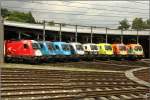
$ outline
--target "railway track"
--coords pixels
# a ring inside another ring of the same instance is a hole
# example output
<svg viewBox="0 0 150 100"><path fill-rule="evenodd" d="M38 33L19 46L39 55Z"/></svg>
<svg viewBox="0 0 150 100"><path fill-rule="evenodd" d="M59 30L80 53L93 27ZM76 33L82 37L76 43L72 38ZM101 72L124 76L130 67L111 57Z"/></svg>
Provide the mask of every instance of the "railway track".
<svg viewBox="0 0 150 100"><path fill-rule="evenodd" d="M150 83L150 69L145 69L143 70L142 70L134 72L134 75L140 79Z"/></svg>
<svg viewBox="0 0 150 100"><path fill-rule="evenodd" d="M85 62L87 61L76 62L60 63L50 63L42 65L44 66L57 66L66 67L81 68L85 68L85 69L89 68L96 69L108 70L112 69L110 70L123 71L124 71L136 68L143 67L148 67L149 65L148 63L140 61L120 61L111 60L107 61L93 61Z"/></svg>
<svg viewBox="0 0 150 100"><path fill-rule="evenodd" d="M102 72L101 73L95 72L69 71L57 70L31 69L11 68L2 68L1 73L1 94L2 100L146 100L145 96L148 91L148 87L143 86L136 83L130 80L125 77L124 73L120 73Z"/></svg>

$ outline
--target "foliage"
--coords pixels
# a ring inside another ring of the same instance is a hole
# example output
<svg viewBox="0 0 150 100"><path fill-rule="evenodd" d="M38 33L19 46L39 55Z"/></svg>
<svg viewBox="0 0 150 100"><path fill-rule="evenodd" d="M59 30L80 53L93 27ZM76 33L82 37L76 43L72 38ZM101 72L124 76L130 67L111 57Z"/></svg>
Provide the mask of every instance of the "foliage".
<svg viewBox="0 0 150 100"><path fill-rule="evenodd" d="M132 29L139 30L150 29L150 20L145 20L144 22L142 18L135 18L134 20L133 18L132 25ZM125 19L119 22L120 24L121 25L117 27L119 28L117 29L126 30L130 28L129 22L128 24L128 20Z"/></svg>
<svg viewBox="0 0 150 100"><path fill-rule="evenodd" d="M146 27L145 26L144 22L142 18L135 18L132 23L132 29L141 30L142 30Z"/></svg>
<svg viewBox="0 0 150 100"><path fill-rule="evenodd" d="M36 24L42 24L44 23L40 21L36 21Z"/></svg>
<svg viewBox="0 0 150 100"><path fill-rule="evenodd" d="M64 27L67 25L64 23L61 25Z"/></svg>
<svg viewBox="0 0 150 100"><path fill-rule="evenodd" d="M4 18L5 19L11 21L23 22L28 23L36 23L36 22L33 16L32 17L32 13L30 12L27 13L15 11L9 11L6 9L2 9L2 15Z"/></svg>
<svg viewBox="0 0 150 100"><path fill-rule="evenodd" d="M6 9L1 9L2 17L5 18L8 16L9 16L10 12Z"/></svg>
<svg viewBox="0 0 150 100"><path fill-rule="evenodd" d="M54 21L51 21L47 23L49 24L47 25L51 26L55 26L55 25Z"/></svg>
<svg viewBox="0 0 150 100"><path fill-rule="evenodd" d="M144 23L144 29L150 29L150 20L146 20Z"/></svg>
<svg viewBox="0 0 150 100"><path fill-rule="evenodd" d="M125 30L129 29L130 26L127 19L125 19L119 22L120 23L120 27L119 25L118 29Z"/></svg>

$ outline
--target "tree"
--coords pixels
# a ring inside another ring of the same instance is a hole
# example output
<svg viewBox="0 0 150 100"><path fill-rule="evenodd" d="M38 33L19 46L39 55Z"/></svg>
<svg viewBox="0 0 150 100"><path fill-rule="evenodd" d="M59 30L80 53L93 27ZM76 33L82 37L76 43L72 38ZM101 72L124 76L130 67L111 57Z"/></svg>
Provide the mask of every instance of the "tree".
<svg viewBox="0 0 150 100"><path fill-rule="evenodd" d="M127 19L125 19L119 22L120 26L118 26L118 29L125 30L129 29L130 27L130 26Z"/></svg>
<svg viewBox="0 0 150 100"><path fill-rule="evenodd" d="M145 26L144 22L142 18L135 18L132 23L132 29L141 30L143 30Z"/></svg>
<svg viewBox="0 0 150 100"><path fill-rule="evenodd" d="M8 16L7 20L15 21L29 23L36 23L34 18L31 13L32 12L26 13L15 11L11 12L12 13Z"/></svg>
<svg viewBox="0 0 150 100"><path fill-rule="evenodd" d="M31 23L36 23L36 22L31 12L30 12L26 14L28 21L26 22Z"/></svg>
<svg viewBox="0 0 150 100"><path fill-rule="evenodd" d="M10 11L6 9L2 9L2 14L3 18L7 20L20 22L31 23L36 23L35 19L33 18L35 17L33 17L31 12L26 13L17 11Z"/></svg>
<svg viewBox="0 0 150 100"><path fill-rule="evenodd" d="M144 29L150 29L150 20L146 20L144 23Z"/></svg>
<svg viewBox="0 0 150 100"><path fill-rule="evenodd" d="M55 22L53 21L51 21L47 23L49 24L47 25L51 26L55 26Z"/></svg>
<svg viewBox="0 0 150 100"><path fill-rule="evenodd" d="M64 23L62 23L62 26L65 27L67 25Z"/></svg>
<svg viewBox="0 0 150 100"><path fill-rule="evenodd" d="M10 12L9 10L8 12L8 10L4 8L4 10L2 7L1 11L2 17L5 18L8 16L9 16Z"/></svg>

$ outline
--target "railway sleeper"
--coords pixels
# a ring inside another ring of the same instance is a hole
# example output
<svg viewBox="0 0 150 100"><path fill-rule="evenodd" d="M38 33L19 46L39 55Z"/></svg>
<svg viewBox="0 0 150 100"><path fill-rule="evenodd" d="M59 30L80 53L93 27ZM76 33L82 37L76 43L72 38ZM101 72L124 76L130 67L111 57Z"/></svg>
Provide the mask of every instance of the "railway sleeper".
<svg viewBox="0 0 150 100"><path fill-rule="evenodd" d="M132 89L128 90L109 90L108 89L106 90L107 89L103 90L94 89L94 90L90 88L84 89L86 88L83 88L79 89L73 89L69 90L71 89L67 90L69 89L65 90L66 89L60 90L61 89L57 90L56 89L54 90L55 89L45 90L38 90L38 91L36 90L32 91L34 90L30 91L32 90L17 91L9 91L5 90L7 91L2 91L1 96L9 96L13 95L11 96L16 95L25 95L40 94L65 94L65 93L69 94L72 93L70 94L74 93L72 94L77 93L90 93L90 95L95 93L95 94L99 93L97 94L102 94L104 93L106 95L105 93L112 94L124 93L135 92L140 92L142 91L145 92L149 91L144 89L136 90L130 90Z"/></svg>
<svg viewBox="0 0 150 100"><path fill-rule="evenodd" d="M21 99L26 100L27 98L31 100L38 99L42 100L43 99L48 99L63 100L69 100L67 99L72 100L128 100L126 99L130 100L134 100L134 99L136 100L145 98L145 93L131 93L115 94L110 94L106 95L105 93L105 95L103 94L99 95L101 94L95 94L97 95L93 94L87 95L85 93L82 93L78 94L66 94L54 95L54 94L50 96L48 95L50 94L46 94L42 95L43 94L35 95L30 95L22 96L24 95L18 96L9 96L5 97L5 96L1 98L6 98L8 100L14 100ZM9 99L10 98L12 99Z"/></svg>
<svg viewBox="0 0 150 100"><path fill-rule="evenodd" d="M116 87L119 89L117 89L113 87L90 87L76 86L75 87L73 86L69 87L28 87L28 89L26 88L15 88L17 89L13 88L10 88L6 87L8 88L3 88L2 86L1 91L6 92L13 92L11 91L20 92L24 91L22 92L28 91L26 92L30 91L34 91L47 90L48 91L49 90L50 91L54 89L57 90L73 90L73 92L76 88L76 90L87 91L107 91L116 90L114 91L119 90L142 90L146 89L144 90L148 89L144 87Z"/></svg>

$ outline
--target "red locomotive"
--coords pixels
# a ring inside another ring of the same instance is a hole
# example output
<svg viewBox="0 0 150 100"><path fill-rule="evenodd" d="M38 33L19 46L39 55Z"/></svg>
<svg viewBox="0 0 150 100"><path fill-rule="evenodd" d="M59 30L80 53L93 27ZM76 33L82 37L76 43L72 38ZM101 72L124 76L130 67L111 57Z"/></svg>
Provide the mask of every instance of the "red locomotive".
<svg viewBox="0 0 150 100"><path fill-rule="evenodd" d="M38 42L34 40L6 40L5 43L5 55L6 61L12 61L10 62L15 61L15 62L20 61L24 61L22 62L26 61L33 62L33 63L39 61L42 56L42 54L40 50L40 46Z"/></svg>

